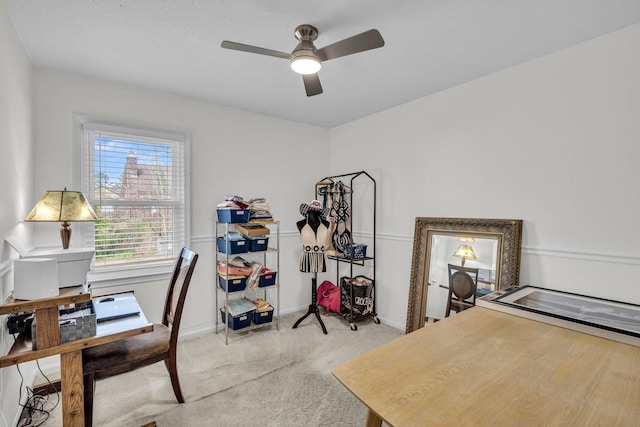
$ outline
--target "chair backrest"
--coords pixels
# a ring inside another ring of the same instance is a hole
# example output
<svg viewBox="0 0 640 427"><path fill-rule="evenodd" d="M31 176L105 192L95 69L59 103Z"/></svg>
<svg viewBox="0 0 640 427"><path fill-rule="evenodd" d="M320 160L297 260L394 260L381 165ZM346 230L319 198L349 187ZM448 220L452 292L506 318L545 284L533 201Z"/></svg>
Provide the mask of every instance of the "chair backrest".
<svg viewBox="0 0 640 427"><path fill-rule="evenodd" d="M163 324L171 328L171 341L177 340L181 318L188 288L199 255L186 247L181 250L180 255L177 260L171 278L167 292L162 321Z"/></svg>
<svg viewBox="0 0 640 427"><path fill-rule="evenodd" d="M465 267L448 264L449 278L449 294L447 304L446 317L450 312L452 303L454 305L455 311L459 311L467 307L474 306L476 297L478 277L478 268Z"/></svg>

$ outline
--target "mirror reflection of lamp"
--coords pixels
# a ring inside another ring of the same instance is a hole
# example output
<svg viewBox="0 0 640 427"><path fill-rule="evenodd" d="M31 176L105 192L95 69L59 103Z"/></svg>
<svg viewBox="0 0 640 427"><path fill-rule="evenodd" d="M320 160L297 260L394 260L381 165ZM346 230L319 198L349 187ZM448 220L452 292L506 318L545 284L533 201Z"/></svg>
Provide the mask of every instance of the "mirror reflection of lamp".
<svg viewBox="0 0 640 427"><path fill-rule="evenodd" d="M74 191L67 191L66 186L63 191L47 191L25 219L28 222L62 222L60 232L63 248L68 250L71 234L70 221L79 222L96 221L97 217L93 209L82 192Z"/></svg>
<svg viewBox="0 0 640 427"><path fill-rule="evenodd" d="M469 259L472 260L476 260L477 258L475 253L473 249L470 245L462 244L456 250L453 255L454 256L460 258L461 258L461 266L464 266L465 262L465 260Z"/></svg>

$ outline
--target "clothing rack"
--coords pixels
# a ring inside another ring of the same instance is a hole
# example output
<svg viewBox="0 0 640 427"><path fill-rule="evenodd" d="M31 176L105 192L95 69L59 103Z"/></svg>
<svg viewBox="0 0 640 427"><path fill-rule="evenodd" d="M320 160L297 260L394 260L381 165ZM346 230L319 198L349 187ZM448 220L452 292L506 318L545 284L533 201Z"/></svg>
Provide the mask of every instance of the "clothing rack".
<svg viewBox="0 0 640 427"><path fill-rule="evenodd" d="M328 256L329 260L336 260L336 284L341 287L340 278L340 264L345 263L349 264L349 277L354 278L354 266L364 267L366 264L371 263L373 286L373 311L369 316L373 317L375 323L379 323L376 312L375 284L376 270L376 240L377 232L376 227L377 221L376 208L377 204L376 195L376 182L374 178L365 171L354 172L324 177L315 184L315 198L321 200L322 190L330 187L335 191L335 185L342 181L347 181L350 191L346 192L348 199L348 204L350 211L348 218L349 242L351 258L347 258L338 256ZM371 208L372 222L372 234L371 245L367 246L367 257L354 259L353 222L354 213L362 206L354 206L353 200L354 186L357 183L368 183L372 185L372 204ZM353 308L351 308L348 318L352 330L357 331L357 326L354 319ZM353 301L353 286L351 289L351 301Z"/></svg>

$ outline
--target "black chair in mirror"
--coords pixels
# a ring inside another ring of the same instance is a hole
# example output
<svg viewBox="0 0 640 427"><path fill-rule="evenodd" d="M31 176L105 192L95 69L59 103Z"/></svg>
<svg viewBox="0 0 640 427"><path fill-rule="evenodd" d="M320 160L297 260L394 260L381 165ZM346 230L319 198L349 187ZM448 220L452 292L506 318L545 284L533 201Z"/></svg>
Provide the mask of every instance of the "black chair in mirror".
<svg viewBox="0 0 640 427"><path fill-rule="evenodd" d="M475 306L479 269L475 268L453 265L448 263L449 283L449 290L445 317L449 317L451 311L460 312L468 308Z"/></svg>

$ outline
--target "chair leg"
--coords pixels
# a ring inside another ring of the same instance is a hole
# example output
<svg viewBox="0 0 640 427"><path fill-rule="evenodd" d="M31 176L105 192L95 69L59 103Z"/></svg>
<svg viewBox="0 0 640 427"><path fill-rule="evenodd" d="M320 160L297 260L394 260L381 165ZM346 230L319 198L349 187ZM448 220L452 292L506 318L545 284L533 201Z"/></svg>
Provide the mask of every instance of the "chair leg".
<svg viewBox="0 0 640 427"><path fill-rule="evenodd" d="M93 410L93 406L95 387L95 379L93 374L85 374L83 378L84 378L84 405L85 427L92 427Z"/></svg>
<svg viewBox="0 0 640 427"><path fill-rule="evenodd" d="M165 360L165 364L169 373L174 393L178 402L183 404L185 401L181 389L178 376L177 367L177 358L175 353L170 352L169 357Z"/></svg>

